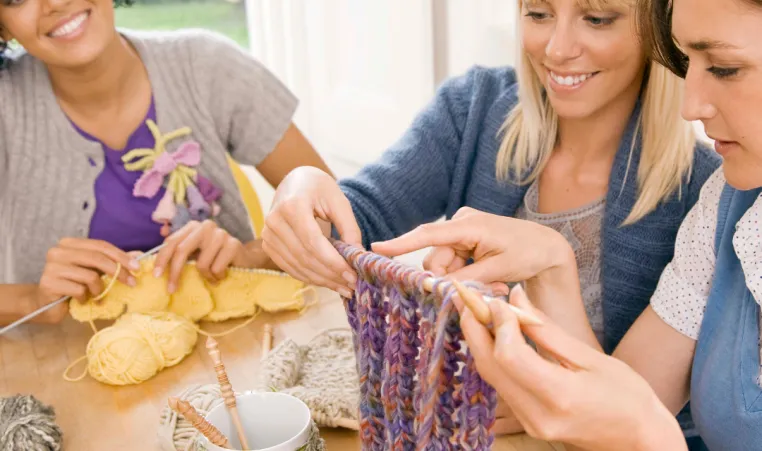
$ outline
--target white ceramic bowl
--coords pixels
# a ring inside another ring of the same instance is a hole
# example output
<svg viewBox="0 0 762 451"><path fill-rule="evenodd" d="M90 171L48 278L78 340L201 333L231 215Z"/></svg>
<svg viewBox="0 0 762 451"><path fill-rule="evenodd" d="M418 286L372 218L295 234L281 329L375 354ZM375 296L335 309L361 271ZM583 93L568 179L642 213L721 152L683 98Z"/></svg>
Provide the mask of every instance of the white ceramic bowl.
<svg viewBox="0 0 762 451"><path fill-rule="evenodd" d="M245 431L246 439L252 451L296 451L308 442L311 428L311 415L308 406L297 398L287 394L272 392L249 392L236 396L238 413ZM221 403L215 407L206 415L206 419L223 433L229 440L232 450L242 450L237 432L225 404ZM212 444L204 437L199 437L202 444L210 451L230 451Z"/></svg>

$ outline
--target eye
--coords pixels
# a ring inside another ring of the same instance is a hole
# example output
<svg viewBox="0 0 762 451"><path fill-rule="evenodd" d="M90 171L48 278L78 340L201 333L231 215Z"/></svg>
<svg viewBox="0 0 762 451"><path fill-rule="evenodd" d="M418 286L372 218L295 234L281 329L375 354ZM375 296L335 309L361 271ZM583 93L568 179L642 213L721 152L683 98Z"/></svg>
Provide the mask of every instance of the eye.
<svg viewBox="0 0 762 451"><path fill-rule="evenodd" d="M2 0L2 5L5 6L17 6L22 4L26 0Z"/></svg>
<svg viewBox="0 0 762 451"><path fill-rule="evenodd" d="M617 20L618 16L601 16L587 15L584 19L594 26L598 27L602 27L607 26L613 24Z"/></svg>
<svg viewBox="0 0 762 451"><path fill-rule="evenodd" d="M711 73L715 78L720 79L725 79L729 78L738 74L739 70L738 68L733 68L713 66L706 70Z"/></svg>
<svg viewBox="0 0 762 451"><path fill-rule="evenodd" d="M540 21L547 18L549 14L543 12L535 11L528 11L525 15L526 17L530 17L532 20L536 21Z"/></svg>

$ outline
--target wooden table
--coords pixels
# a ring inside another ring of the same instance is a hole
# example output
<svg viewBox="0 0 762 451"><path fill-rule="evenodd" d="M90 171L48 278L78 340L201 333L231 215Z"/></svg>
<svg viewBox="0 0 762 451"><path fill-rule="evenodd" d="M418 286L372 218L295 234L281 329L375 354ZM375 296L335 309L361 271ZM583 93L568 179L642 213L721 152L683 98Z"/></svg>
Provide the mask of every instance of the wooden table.
<svg viewBox="0 0 762 451"><path fill-rule="evenodd" d="M62 379L62 373L68 364L81 356L92 333L88 325L79 323L70 318L58 326L23 325L0 339L0 394L6 396L18 393L31 394L55 408L58 423L64 431L65 450L84 451L158 450L157 437L160 413L167 399L190 385L216 382L211 361L200 338L193 353L177 366L166 369L150 380L139 385L118 387L102 384L88 377L80 382L68 382ZM274 315L263 314L245 328L218 340L231 382L236 390L243 391L253 388L262 344L262 326L268 322L274 325L274 345L287 336L303 344L323 329L348 326L340 299L331 291L319 289L319 302L301 315L291 313ZM561 446L537 441L522 434L497 438L494 450L561 451ZM321 432L329 450L355 450L361 448L358 434L354 431L324 428ZM231 327L232 321L224 324L202 324L206 331L218 331ZM84 366L80 363L71 374L79 374Z"/></svg>

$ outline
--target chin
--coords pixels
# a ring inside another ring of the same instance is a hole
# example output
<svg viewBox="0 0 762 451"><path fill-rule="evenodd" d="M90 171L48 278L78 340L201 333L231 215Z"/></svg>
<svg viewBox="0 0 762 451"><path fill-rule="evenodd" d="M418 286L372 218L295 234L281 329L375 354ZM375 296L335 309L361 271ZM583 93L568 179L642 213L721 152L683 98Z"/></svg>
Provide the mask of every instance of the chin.
<svg viewBox="0 0 762 451"><path fill-rule="evenodd" d="M735 161L731 158L725 158L723 161L723 170L727 183L732 187L738 190L743 191L750 190L762 187L762 175L756 171L749 171L749 165L747 162L739 161Z"/></svg>
<svg viewBox="0 0 762 451"><path fill-rule="evenodd" d="M570 119L584 119L593 115L598 109L596 105L592 105L590 102L580 101L556 101L551 98L550 103L559 118Z"/></svg>

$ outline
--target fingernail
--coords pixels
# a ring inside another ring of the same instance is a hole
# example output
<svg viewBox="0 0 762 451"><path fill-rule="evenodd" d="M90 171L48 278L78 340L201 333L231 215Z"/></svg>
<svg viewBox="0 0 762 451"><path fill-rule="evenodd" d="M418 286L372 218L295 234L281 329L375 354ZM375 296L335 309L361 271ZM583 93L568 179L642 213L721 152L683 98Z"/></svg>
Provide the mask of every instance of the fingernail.
<svg viewBox="0 0 762 451"><path fill-rule="evenodd" d="M134 277L130 276L128 279L128 285L132 287L135 287L137 283L136 284L136 280Z"/></svg>
<svg viewBox="0 0 762 451"><path fill-rule="evenodd" d="M344 288L340 288L338 291L342 297L346 298L350 298L352 297L352 293L348 289Z"/></svg>
<svg viewBox="0 0 762 451"><path fill-rule="evenodd" d="M350 284L355 284L356 282L356 275L348 271L345 271L342 275L343 278Z"/></svg>
<svg viewBox="0 0 762 451"><path fill-rule="evenodd" d="M140 268L140 264L137 260L133 259L134 260L131 260L129 264L129 268L133 270L139 270Z"/></svg>
<svg viewBox="0 0 762 451"><path fill-rule="evenodd" d="M173 283L169 283L168 286L168 291L171 295L172 294L174 293L176 289L176 285Z"/></svg>
<svg viewBox="0 0 762 451"><path fill-rule="evenodd" d="M161 267L158 267L154 269L153 274L155 278L157 278L161 277L163 271Z"/></svg>

